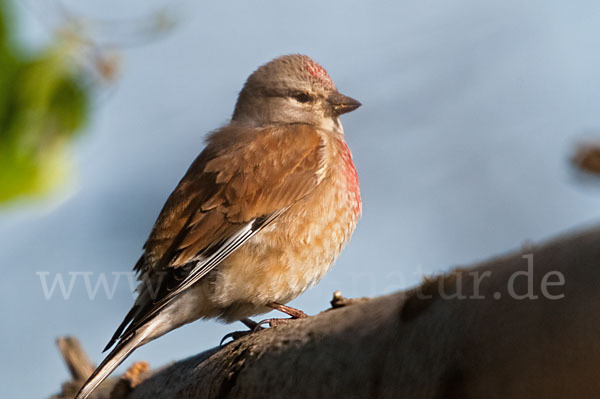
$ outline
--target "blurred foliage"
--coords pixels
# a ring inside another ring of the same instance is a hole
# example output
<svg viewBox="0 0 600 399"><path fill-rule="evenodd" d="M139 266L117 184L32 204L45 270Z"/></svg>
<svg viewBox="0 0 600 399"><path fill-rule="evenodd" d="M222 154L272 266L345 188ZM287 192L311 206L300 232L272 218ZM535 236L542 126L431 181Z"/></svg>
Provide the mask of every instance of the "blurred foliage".
<svg viewBox="0 0 600 399"><path fill-rule="evenodd" d="M75 54L81 44L75 35L61 35L45 49L34 55L19 47L14 39L9 0L0 0L0 204L19 197L40 195L47 192L63 179L68 171L67 143L81 130L89 113L91 89L85 85L82 69L76 61Z"/></svg>
<svg viewBox="0 0 600 399"><path fill-rule="evenodd" d="M108 84L113 83L119 72L119 57L111 47L116 46L143 44L161 37L178 25L172 2L140 19L97 22L73 14L67 9L57 4L61 29L55 39L43 50L36 52L27 51L15 38L15 28L10 24L14 19L10 13L11 0L0 0L0 205L19 198L38 196L48 192L64 180L69 171L68 145L82 129L91 112L91 99L99 83ZM99 45L102 36L113 45ZM89 26L94 26L95 30L89 31Z"/></svg>

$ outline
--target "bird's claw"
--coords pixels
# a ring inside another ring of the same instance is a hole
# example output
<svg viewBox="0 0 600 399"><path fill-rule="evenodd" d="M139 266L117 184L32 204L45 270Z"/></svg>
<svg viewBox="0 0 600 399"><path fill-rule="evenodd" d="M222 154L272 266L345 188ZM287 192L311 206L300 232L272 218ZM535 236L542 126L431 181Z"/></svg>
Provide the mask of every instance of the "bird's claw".
<svg viewBox="0 0 600 399"><path fill-rule="evenodd" d="M264 329L263 325L267 325L270 327L275 327L279 325L285 324L292 320L304 318L309 316L301 310L282 305L275 303L267 305L288 314L293 317L287 318L273 318L265 319L259 322L255 322L247 318L239 320L249 328L249 330L243 331L236 331L226 334L221 340L219 346L223 348L223 344L227 339L231 338L232 342L247 335L260 331Z"/></svg>
<svg viewBox="0 0 600 399"><path fill-rule="evenodd" d="M227 345L228 344L237 340L238 339L250 334L254 332L253 330L248 330L246 331L237 331L231 332L225 335L221 340L219 344L220 347L224 347L226 344L224 346L224 342L231 337L232 341L231 342L227 342Z"/></svg>
<svg viewBox="0 0 600 399"><path fill-rule="evenodd" d="M263 325L267 325L270 327L275 327L280 325L285 324L291 321L298 319L298 317L293 317L289 318L271 318L262 320L257 323L257 327L255 328L265 329L261 326Z"/></svg>
<svg viewBox="0 0 600 399"><path fill-rule="evenodd" d="M261 327L260 323L256 323L251 329L243 331L237 331L231 332L225 335L221 340L219 346L222 347L243 337L262 330L265 328ZM227 343L224 346L224 342L231 337L232 341Z"/></svg>

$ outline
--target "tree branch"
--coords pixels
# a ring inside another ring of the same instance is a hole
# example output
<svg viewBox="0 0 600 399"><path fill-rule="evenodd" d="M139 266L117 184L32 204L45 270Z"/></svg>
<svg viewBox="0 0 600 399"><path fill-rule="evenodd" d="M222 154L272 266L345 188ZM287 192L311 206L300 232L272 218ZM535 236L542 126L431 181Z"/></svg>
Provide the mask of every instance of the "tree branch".
<svg viewBox="0 0 600 399"><path fill-rule="evenodd" d="M344 302L343 298L337 300L339 307L308 318L294 321L244 337L220 349L216 348L155 371L138 373L139 385L122 392L114 392L110 399L160 399L285 397L290 398L322 397L373 398L574 398L600 396L600 380L597 375L600 356L600 228L563 237L542 246L525 246L518 252L427 280L415 289L373 299Z"/></svg>

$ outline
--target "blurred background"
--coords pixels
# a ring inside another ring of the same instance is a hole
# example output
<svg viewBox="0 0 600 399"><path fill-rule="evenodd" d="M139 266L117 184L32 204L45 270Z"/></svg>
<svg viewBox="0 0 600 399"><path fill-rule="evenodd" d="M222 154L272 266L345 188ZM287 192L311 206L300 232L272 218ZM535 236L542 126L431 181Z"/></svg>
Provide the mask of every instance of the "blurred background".
<svg viewBox="0 0 600 399"><path fill-rule="evenodd" d="M141 253L141 248L165 199L203 146L205 133L227 122L245 78L258 66L281 54L306 53L324 65L341 91L360 100L365 105L342 119L360 177L364 204L363 217L350 244L326 278L291 304L313 314L326 308L334 289L349 297L382 295L417 284L424 275L467 264L600 221L600 183L573 169L569 161L578 142L596 140L600 130L600 8L598 1L561 2L504 0L480 2L476 0L368 2L362 1L244 2L140 1L0 1L0 270L0 350L0 379L5 397L49 397L69 375L54 344L55 337L67 334L78 336L92 360L101 361L101 350L133 302L128 273ZM126 363L146 359L153 368L197 353L217 345L224 334L244 327L201 320L178 330L136 351Z"/></svg>

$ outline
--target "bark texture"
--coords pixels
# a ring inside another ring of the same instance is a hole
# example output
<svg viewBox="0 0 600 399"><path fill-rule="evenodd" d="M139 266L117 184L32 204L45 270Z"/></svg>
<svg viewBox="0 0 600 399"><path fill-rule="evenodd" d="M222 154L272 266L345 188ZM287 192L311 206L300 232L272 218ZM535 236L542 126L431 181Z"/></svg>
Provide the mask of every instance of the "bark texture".
<svg viewBox="0 0 600 399"><path fill-rule="evenodd" d="M338 296L335 308L306 319L297 320L244 337L222 348L216 348L170 365L157 371L144 371L142 367L124 378L107 381L114 387L110 399L266 398L308 398L336 397L355 398L499 398L567 398L600 397L600 228L562 237L544 245L526 245L520 251L427 280L415 289L373 299L346 302Z"/></svg>

